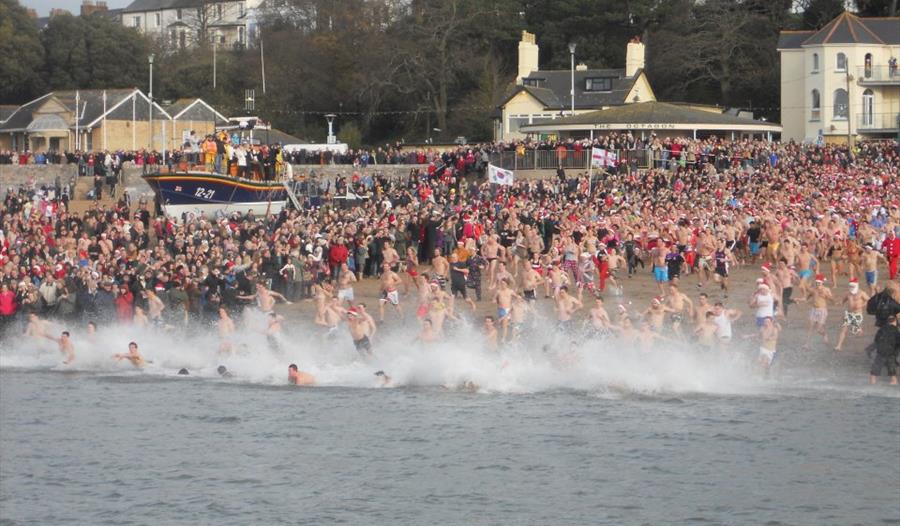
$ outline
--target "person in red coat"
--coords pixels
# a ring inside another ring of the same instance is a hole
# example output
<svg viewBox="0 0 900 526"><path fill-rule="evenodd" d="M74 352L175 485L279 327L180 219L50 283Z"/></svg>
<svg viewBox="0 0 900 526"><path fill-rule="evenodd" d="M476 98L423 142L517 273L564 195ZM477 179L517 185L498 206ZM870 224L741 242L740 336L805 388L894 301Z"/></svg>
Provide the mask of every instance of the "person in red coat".
<svg viewBox="0 0 900 526"><path fill-rule="evenodd" d="M132 323L134 311L133 304L134 296L128 288L123 285L115 299L117 315L119 322L124 323Z"/></svg>
<svg viewBox="0 0 900 526"><path fill-rule="evenodd" d="M329 250L329 263L332 279L337 280L341 265L348 261L349 252L346 246L344 238L339 238L336 243L332 244Z"/></svg>
<svg viewBox="0 0 900 526"><path fill-rule="evenodd" d="M889 277L891 281L897 276L898 270L898 263L900 263L900 239L895 235L894 231L890 231L883 242L881 247L885 257L889 263Z"/></svg>

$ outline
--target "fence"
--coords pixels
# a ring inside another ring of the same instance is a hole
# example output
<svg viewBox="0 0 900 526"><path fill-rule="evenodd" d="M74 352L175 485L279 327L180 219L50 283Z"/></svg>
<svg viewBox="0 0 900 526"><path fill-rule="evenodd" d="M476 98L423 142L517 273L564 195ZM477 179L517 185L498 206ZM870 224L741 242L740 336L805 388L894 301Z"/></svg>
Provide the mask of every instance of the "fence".
<svg viewBox="0 0 900 526"><path fill-rule="evenodd" d="M559 168L577 170L588 170L591 157L590 148L579 151L571 150L564 151L527 149L522 155L514 151L493 152L489 155L491 164L508 170L555 170ZM615 150L620 166L624 165L632 169L650 169L651 155L650 150L641 149L639 150Z"/></svg>

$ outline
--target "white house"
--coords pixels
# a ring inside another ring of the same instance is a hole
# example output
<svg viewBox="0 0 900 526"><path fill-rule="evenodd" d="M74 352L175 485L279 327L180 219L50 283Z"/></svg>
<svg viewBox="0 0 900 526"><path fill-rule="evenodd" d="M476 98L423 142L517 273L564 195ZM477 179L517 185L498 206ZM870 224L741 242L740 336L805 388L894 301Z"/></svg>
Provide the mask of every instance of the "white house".
<svg viewBox="0 0 900 526"><path fill-rule="evenodd" d="M121 17L123 25L137 28L146 34L155 37L172 49L181 49L197 45L205 38L210 43L222 47L246 46L251 39L250 29L255 26L249 15L262 0L221 1L217 0L134 0L130 5L122 10Z"/></svg>
<svg viewBox="0 0 900 526"><path fill-rule="evenodd" d="M900 73L897 68L897 61L900 56L900 17L862 18L845 11L818 31L782 31L778 43L781 65L781 118L784 140L838 142L896 136L900 131Z"/></svg>

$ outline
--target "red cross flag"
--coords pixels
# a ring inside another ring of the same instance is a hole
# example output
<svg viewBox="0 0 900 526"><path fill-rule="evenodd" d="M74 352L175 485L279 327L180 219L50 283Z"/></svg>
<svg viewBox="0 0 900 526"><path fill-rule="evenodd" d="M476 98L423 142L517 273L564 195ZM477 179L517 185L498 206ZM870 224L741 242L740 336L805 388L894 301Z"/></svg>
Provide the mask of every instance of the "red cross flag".
<svg viewBox="0 0 900 526"><path fill-rule="evenodd" d="M616 166L617 156L615 152L597 148L592 148L592 158L591 160L592 166Z"/></svg>

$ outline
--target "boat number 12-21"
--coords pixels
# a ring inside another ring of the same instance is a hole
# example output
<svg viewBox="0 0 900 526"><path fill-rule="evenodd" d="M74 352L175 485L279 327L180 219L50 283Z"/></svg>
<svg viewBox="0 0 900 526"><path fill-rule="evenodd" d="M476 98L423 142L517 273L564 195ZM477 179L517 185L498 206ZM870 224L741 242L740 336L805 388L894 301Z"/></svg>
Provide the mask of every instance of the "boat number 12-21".
<svg viewBox="0 0 900 526"><path fill-rule="evenodd" d="M198 197L202 199L208 200L212 199L215 193L215 189L205 189L201 187L195 191L195 197Z"/></svg>

